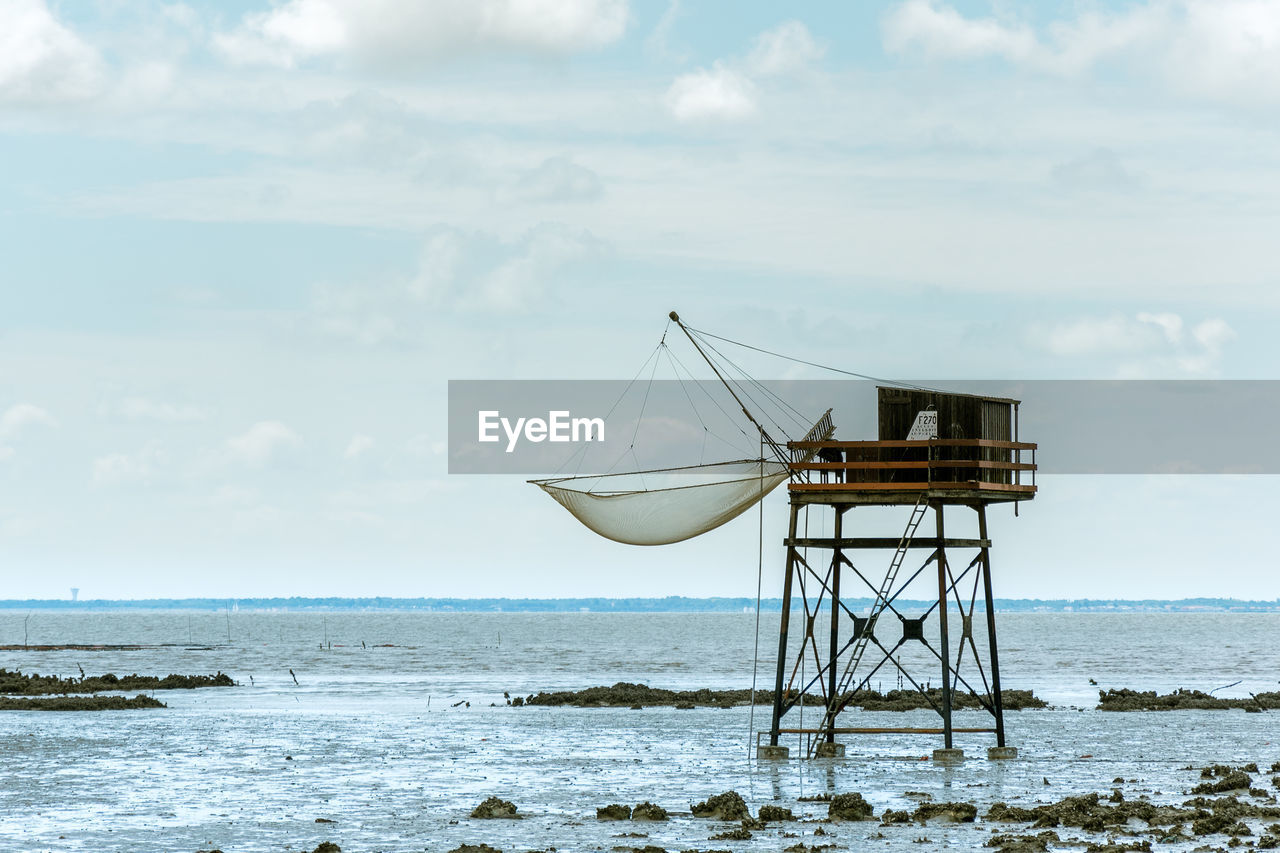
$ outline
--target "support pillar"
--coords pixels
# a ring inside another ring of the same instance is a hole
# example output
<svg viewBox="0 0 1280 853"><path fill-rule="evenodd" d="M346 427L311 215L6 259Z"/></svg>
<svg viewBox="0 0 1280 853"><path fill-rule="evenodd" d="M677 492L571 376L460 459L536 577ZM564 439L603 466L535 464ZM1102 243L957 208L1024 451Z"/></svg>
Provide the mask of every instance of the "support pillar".
<svg viewBox="0 0 1280 853"><path fill-rule="evenodd" d="M795 566L795 554L793 546L788 546L788 551L784 581L776 675L770 736L770 747L778 747L780 725L782 714L784 681L787 658L787 643L791 606L792 584ZM796 535L799 506L793 502L790 506L790 515L788 541L794 540Z"/></svg>
<svg viewBox="0 0 1280 853"><path fill-rule="evenodd" d="M1003 702L1001 688L994 604L991 576L989 548L984 546L981 550L981 560L983 580L991 673L992 706L994 711L997 745L998 749L1006 747L1003 713ZM985 541L987 537L987 526L985 510L985 504L980 503L976 506L979 528L979 537Z"/></svg>
<svg viewBox="0 0 1280 853"><path fill-rule="evenodd" d="M944 736L944 749L949 750L953 749L953 740L950 654L948 620L948 569L945 549L944 508L942 503L934 504L936 517L938 597L939 611L940 637L942 709Z"/></svg>
<svg viewBox="0 0 1280 853"><path fill-rule="evenodd" d="M838 671L837 662L839 653L838 630L840 607L840 578L842 567L842 548L837 544L833 550L831 569L832 574L830 595L831 603L829 648L828 697L828 723L825 743L834 745L836 716L834 712L839 700L836 695ZM842 536L842 518L847 507L835 507L834 528L834 538L838 542Z"/></svg>

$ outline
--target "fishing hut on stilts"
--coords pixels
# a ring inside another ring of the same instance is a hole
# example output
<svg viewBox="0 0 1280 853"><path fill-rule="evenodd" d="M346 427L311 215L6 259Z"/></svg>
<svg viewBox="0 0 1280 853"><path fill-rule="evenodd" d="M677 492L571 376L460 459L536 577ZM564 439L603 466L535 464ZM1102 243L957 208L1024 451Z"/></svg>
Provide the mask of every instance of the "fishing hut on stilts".
<svg viewBox="0 0 1280 853"><path fill-rule="evenodd" d="M947 392L903 383L877 386L877 440L836 440L830 408L799 438L777 440L751 411L750 387L729 373L730 362L708 339L737 343L687 326L674 311L669 318L682 330L760 436L760 458L645 472L639 487L617 473L534 481L596 533L628 544L667 544L695 536L726 523L785 481L789 500L781 611L769 730L755 733L757 758L788 759L792 737L805 758L843 757L849 736L940 735L935 761L963 759L955 736L995 736L988 758L1012 758L1018 752L1006 742L993 589L988 507L1034 499L1037 445L1019 440L1019 400ZM850 714L887 675L939 717L934 726L848 725ZM956 725L958 698L978 720ZM677 472L687 478L664 488L654 476ZM816 710L817 722L804 725L805 708ZM692 486L687 479L691 468L700 478ZM968 536L955 534L962 527L974 528Z"/></svg>

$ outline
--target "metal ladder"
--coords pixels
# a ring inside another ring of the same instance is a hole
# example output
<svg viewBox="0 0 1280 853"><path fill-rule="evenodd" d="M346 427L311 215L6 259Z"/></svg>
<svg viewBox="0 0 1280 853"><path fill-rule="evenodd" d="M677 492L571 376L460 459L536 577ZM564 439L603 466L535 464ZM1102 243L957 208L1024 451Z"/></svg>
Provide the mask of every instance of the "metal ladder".
<svg viewBox="0 0 1280 853"><path fill-rule="evenodd" d="M828 717L836 706L837 699L848 690L854 674L860 663L878 618L888 604L888 597L918 528L928 510L928 504L923 493L914 506L896 551L876 597L871 606L866 624L856 639L855 645L841 678L835 695L829 698L831 705L828 711Z"/></svg>

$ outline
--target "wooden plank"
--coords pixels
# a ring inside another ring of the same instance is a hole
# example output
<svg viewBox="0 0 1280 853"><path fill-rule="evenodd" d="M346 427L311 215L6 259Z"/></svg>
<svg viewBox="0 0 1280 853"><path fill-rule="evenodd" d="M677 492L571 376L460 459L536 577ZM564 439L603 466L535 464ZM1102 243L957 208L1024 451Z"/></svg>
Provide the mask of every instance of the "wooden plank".
<svg viewBox="0 0 1280 853"><path fill-rule="evenodd" d="M789 488L794 491L854 491L887 490L907 491L931 488L932 484L925 482L892 482L888 483L789 483ZM947 484L947 486L964 488L964 484Z"/></svg>
<svg viewBox="0 0 1280 853"><path fill-rule="evenodd" d="M801 537L784 540L784 547L840 548L853 550L862 549L897 549L901 541L900 537L843 537L839 538L821 537ZM985 538L979 539L949 538L942 544L949 548L991 548L991 541ZM907 544L907 548L936 548L939 542L935 537L917 536Z"/></svg>
<svg viewBox="0 0 1280 853"><path fill-rule="evenodd" d="M798 441L788 442L788 447L797 449L846 448L874 448L878 447L893 448L962 447L985 447L989 448L1033 450L1039 446L1035 443L1026 442L979 439L930 439L916 441L896 440L872 441L868 440L854 441Z"/></svg>
<svg viewBox="0 0 1280 853"><path fill-rule="evenodd" d="M985 469L1030 471L1038 469L1034 463L1019 463L990 460L915 460L917 461L821 462L789 463L791 470L876 470L942 468L978 468Z"/></svg>
<svg viewBox="0 0 1280 853"><path fill-rule="evenodd" d="M1021 463L990 460L932 460L928 463L930 468L974 468L1000 470L1029 471L1037 470L1037 466L1033 463Z"/></svg>
<svg viewBox="0 0 1280 853"><path fill-rule="evenodd" d="M930 467L931 463L927 460L919 460L915 461L865 462L848 462L794 463L788 466L793 470L872 470L895 469L922 469Z"/></svg>
<svg viewBox="0 0 1280 853"><path fill-rule="evenodd" d="M1037 487L1032 485L989 483L970 480L971 481L953 481L868 483L789 483L789 491L818 491L841 492L876 491L914 491L931 489L951 492L971 490L976 491L995 491L1033 494Z"/></svg>
<svg viewBox="0 0 1280 853"><path fill-rule="evenodd" d="M834 730L834 734L927 734L931 735L942 734L944 730L940 728L894 727L859 727L853 728L841 727ZM779 734L826 734L828 729L792 728L779 728ZM953 733L996 733L994 728L957 728L952 729Z"/></svg>

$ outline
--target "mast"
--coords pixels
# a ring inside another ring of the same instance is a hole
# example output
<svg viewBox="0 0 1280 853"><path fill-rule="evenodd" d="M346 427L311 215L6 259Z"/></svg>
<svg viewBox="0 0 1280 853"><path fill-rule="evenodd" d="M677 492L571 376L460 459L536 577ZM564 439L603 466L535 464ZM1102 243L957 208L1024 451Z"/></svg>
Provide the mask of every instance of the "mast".
<svg viewBox="0 0 1280 853"><path fill-rule="evenodd" d="M752 415L734 389L721 373L717 367L681 320L677 312L673 310L669 314L669 318L676 323L711 368L717 377L729 392L747 419L756 426L762 438L770 447L781 462L785 463L789 462L789 457L775 440L769 434L762 424Z"/></svg>

